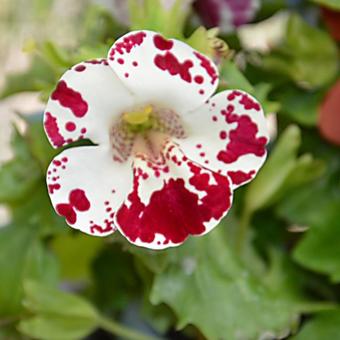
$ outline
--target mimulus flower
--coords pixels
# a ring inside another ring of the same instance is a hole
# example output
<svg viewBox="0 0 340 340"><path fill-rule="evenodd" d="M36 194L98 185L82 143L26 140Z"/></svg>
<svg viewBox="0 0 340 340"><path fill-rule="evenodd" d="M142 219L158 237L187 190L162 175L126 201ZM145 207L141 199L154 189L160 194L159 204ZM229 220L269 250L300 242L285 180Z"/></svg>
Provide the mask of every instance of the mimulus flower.
<svg viewBox="0 0 340 340"><path fill-rule="evenodd" d="M196 0L194 4L195 9L205 26L210 27L218 27L222 33L230 33L235 29L251 21L255 16L260 6L260 0Z"/></svg>
<svg viewBox="0 0 340 340"><path fill-rule="evenodd" d="M266 122L260 105L254 98L242 91L225 91L211 97L218 85L218 70L211 60L180 41L166 39L157 33L149 31L136 31L128 34L116 41L110 50L107 58L88 61L76 65L62 76L47 104L44 121L45 130L53 147L61 147L83 138L91 140L95 145L68 148L53 160L48 170L47 182L52 203L57 213L65 217L70 226L92 235L105 236L113 233L116 229L132 243L154 249L161 249L181 244L191 235L203 235L215 227L231 207L233 190L254 178L265 159L267 139Z"/></svg>

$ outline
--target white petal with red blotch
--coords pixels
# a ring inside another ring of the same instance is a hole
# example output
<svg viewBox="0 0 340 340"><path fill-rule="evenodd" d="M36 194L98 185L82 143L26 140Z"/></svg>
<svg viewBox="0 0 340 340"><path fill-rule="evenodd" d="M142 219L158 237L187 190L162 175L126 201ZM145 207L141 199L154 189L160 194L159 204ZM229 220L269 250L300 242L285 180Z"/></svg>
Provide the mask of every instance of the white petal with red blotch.
<svg viewBox="0 0 340 340"><path fill-rule="evenodd" d="M217 94L201 107L182 118L185 126L188 138L180 140L178 142L184 153L191 159L207 167L224 175L228 175L231 179L235 188L248 182L254 177L264 162L266 157L266 145L268 141L268 134L266 122L261 106L253 97L246 93L238 90L231 91L227 90Z"/></svg>
<svg viewBox="0 0 340 340"><path fill-rule="evenodd" d="M163 249L181 244L191 235L202 235L214 228L228 211L231 206L232 198L231 184L229 178L213 172L189 160L175 144L169 142L164 150L163 155L157 162L140 156L136 157L134 163L134 175L133 188L125 202L115 215L115 224L122 234L133 244L153 249Z"/></svg>
<svg viewBox="0 0 340 340"><path fill-rule="evenodd" d="M45 111L44 120L44 125L46 133L51 143L55 147L60 147L83 138L89 138L95 143L107 143L109 140L108 126L112 125L112 120L133 103L133 97L108 65L106 59L99 59L78 64L64 74L58 83L56 89L52 92Z"/></svg>
<svg viewBox="0 0 340 340"><path fill-rule="evenodd" d="M80 230L88 234L99 236L105 236L112 233L115 229L113 220L115 211L123 202L127 192L131 189L132 183L132 171L130 162L119 163L112 160L112 152L107 146L87 146L68 149L64 151L53 160L48 168L47 181L50 198L55 209L58 214L65 217L67 223L72 227Z"/></svg>
<svg viewBox="0 0 340 340"><path fill-rule="evenodd" d="M135 31L127 34L116 41L109 52L108 59L110 65L127 87L143 102L159 105L174 109L179 113L184 113L201 105L215 92L218 84L218 70L211 60L193 49L189 45L174 39L166 39L156 32L148 31Z"/></svg>

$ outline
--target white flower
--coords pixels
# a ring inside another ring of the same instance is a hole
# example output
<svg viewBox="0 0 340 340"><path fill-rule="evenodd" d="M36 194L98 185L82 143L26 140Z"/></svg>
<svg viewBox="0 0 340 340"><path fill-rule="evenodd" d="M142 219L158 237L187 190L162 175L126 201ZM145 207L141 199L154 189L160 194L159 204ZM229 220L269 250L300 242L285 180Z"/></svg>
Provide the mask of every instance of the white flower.
<svg viewBox="0 0 340 340"><path fill-rule="evenodd" d="M245 25L239 28L237 32L239 38L242 46L246 50L250 50L257 51L263 53L267 53L282 42L285 36L286 32L287 25L290 13L286 11L280 11L271 17L265 20L255 24L251 24Z"/></svg>
<svg viewBox="0 0 340 340"><path fill-rule="evenodd" d="M255 99L241 91L224 91L210 98L218 86L218 71L212 61L181 41L167 40L157 33L149 31L136 31L121 37L111 48L107 59L99 59L80 63L64 74L50 98L46 108L44 126L49 139L54 147L60 147L83 138L89 139L96 145L68 148L53 160L48 170L47 179L51 199L56 212L65 217L68 224L86 233L99 236L111 235L117 228L131 243L154 249L160 249L181 244L190 235L202 235L214 228L231 207L233 190L253 178L265 160L267 138L266 123L261 107Z"/></svg>

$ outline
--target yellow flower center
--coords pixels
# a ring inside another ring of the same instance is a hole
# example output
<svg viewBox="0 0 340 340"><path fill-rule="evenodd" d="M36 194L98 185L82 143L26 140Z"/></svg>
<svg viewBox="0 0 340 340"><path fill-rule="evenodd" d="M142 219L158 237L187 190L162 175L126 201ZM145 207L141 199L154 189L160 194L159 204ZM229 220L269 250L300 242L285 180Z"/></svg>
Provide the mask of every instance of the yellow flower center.
<svg viewBox="0 0 340 340"><path fill-rule="evenodd" d="M123 114L123 120L130 125L143 125L148 122L150 120L153 109L151 105L148 105L142 108L143 109L127 112Z"/></svg>

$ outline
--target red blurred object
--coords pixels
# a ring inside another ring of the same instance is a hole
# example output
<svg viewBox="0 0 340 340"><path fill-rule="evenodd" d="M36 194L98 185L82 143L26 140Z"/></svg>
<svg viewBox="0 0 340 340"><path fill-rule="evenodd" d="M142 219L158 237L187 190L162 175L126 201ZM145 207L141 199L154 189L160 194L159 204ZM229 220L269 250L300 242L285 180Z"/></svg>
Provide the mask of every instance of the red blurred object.
<svg viewBox="0 0 340 340"><path fill-rule="evenodd" d="M318 125L320 132L324 138L330 142L340 146L340 78L326 95L320 107L319 114L319 120Z"/></svg>
<svg viewBox="0 0 340 340"><path fill-rule="evenodd" d="M322 6L321 11L322 17L327 27L327 28L332 36L336 41L340 41L340 11L336 11L323 7Z"/></svg>
<svg viewBox="0 0 340 340"><path fill-rule="evenodd" d="M251 21L254 17L260 5L259 0L196 0L194 3L194 8L205 26L209 27L219 27L223 33L231 32L236 28Z"/></svg>

